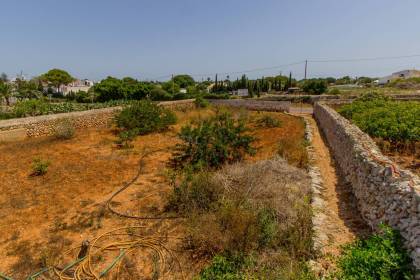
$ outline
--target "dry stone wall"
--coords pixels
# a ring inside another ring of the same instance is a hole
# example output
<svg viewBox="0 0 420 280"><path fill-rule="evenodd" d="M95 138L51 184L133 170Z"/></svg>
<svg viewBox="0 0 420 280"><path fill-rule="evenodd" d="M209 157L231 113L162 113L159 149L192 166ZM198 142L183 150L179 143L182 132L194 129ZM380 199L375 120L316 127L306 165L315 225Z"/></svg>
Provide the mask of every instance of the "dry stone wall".
<svg viewBox="0 0 420 280"><path fill-rule="evenodd" d="M238 107L245 108L249 110L260 111L258 110L265 111L288 112L290 107L291 103L290 101L265 101L261 100L243 99L218 99L209 101L212 105L219 106L225 106Z"/></svg>
<svg viewBox="0 0 420 280"><path fill-rule="evenodd" d="M419 177L407 170L401 169L381 153L379 149L371 138L357 127L341 116L333 109L325 104L317 103L314 108L314 116L327 140L338 165L348 181L352 184L353 192L358 202L358 206L362 216L373 229L377 229L381 221L399 230L406 241L406 246L410 253L417 270L420 271L420 181Z"/></svg>

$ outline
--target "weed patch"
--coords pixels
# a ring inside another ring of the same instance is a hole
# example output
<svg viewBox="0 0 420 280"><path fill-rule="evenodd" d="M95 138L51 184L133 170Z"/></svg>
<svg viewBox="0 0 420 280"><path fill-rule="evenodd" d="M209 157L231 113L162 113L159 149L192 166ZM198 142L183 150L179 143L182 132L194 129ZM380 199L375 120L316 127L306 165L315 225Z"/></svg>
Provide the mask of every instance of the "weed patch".
<svg viewBox="0 0 420 280"><path fill-rule="evenodd" d="M46 174L48 170L49 164L50 166L50 161L41 159L42 158L37 158L33 160L31 177L32 176L41 176Z"/></svg>
<svg viewBox="0 0 420 280"><path fill-rule="evenodd" d="M266 128L271 128L280 127L281 125L281 121L269 115L265 115L261 117L256 121L256 125L259 127Z"/></svg>

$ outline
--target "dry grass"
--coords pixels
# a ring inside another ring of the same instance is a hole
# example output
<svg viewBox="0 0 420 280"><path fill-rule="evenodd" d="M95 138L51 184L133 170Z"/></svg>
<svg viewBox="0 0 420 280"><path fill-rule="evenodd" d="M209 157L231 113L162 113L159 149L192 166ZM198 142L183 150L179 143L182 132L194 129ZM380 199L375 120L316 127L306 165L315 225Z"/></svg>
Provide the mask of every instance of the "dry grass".
<svg viewBox="0 0 420 280"><path fill-rule="evenodd" d="M208 201L213 204L207 207L212 210L202 215L194 205L197 197L201 198L204 196L192 196L190 203L193 207L189 209L192 223L191 232L191 245L207 254L219 253L226 250L247 252L258 249L265 241L259 240L258 229L253 228L259 221L258 213L262 215L271 213L276 222L275 237L269 237L277 240L267 240L273 244L289 247L298 255L309 248L309 242L311 234L309 203L310 190L309 185L309 179L306 173L289 165L283 159L278 158L270 160L266 160L251 164L240 163L225 167L214 175L211 182L204 180L195 183L200 184L202 193L209 189L218 189L222 192Z"/></svg>

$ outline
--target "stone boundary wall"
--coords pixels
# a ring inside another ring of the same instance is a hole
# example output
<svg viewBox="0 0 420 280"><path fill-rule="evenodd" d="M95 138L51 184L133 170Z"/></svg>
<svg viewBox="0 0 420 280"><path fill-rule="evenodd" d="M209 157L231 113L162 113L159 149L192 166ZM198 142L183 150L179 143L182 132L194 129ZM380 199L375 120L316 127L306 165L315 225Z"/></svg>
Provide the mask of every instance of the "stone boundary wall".
<svg viewBox="0 0 420 280"><path fill-rule="evenodd" d="M384 222L399 230L406 241L406 246L410 253L418 273L416 279L420 279L420 178L407 170L401 169L397 166L391 160L384 156L371 138L326 104L316 103L314 109L314 116L326 139L339 167L345 176L346 180L352 184L353 192L357 200L359 209L363 218L373 229L377 229L380 223Z"/></svg>
<svg viewBox="0 0 420 280"><path fill-rule="evenodd" d="M4 120L0 121L0 142L4 142L21 140L27 137L34 137L51 135L54 131L54 127L61 121L64 119L70 119L76 129L92 127L108 127L111 123L115 113L121 110L121 106L84 111L64 113L14 119ZM194 99L187 99L189 100L159 102L158 105L167 107L173 109L190 108L194 107Z"/></svg>
<svg viewBox="0 0 420 280"><path fill-rule="evenodd" d="M223 106L240 107L245 108L249 110L258 111L260 110L263 111L288 112L291 105L291 101L267 101L247 99L217 99L213 100L211 99L207 100L213 105L218 106Z"/></svg>

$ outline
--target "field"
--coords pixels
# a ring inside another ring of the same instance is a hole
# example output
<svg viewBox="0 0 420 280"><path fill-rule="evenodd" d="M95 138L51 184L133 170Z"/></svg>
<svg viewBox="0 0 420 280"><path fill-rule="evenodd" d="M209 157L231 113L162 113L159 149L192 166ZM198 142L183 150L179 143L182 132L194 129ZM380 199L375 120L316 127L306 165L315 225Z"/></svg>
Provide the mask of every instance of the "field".
<svg viewBox="0 0 420 280"><path fill-rule="evenodd" d="M189 112L177 111L178 123L165 131L136 137L130 149L120 149L115 145L116 135L115 128L77 131L74 138L67 140L60 140L53 137L30 139L16 143L0 144L2 171L0 177L0 202L2 206L0 210L0 251L2 255L0 271L17 279L22 279L46 267L55 266L62 270L65 265L75 260L83 240L90 240L117 229L121 229L98 240L97 246L109 246L104 255L95 255L92 261L97 273L106 271L106 267L114 269L105 276L113 280L118 270L121 279L180 279L183 274L187 280L198 274L210 262L208 257L194 254L194 250L184 245L188 234L186 219L165 209L166 201L173 188L170 182L170 171L167 165L174 147L180 140L176 137L182 126L194 119L214 115L213 109L197 109ZM280 151L293 165L300 166L306 164L292 143L303 143L304 125L301 119L280 113L236 112L240 114L248 114L250 134L256 137L256 156L246 156L245 161L249 163L270 159ZM116 215L107 208L107 201L113 193L134 177L138 173L139 166L143 167L140 177L127 189L112 200L109 207L122 215ZM36 157L49 162L48 169L44 176L31 176L33 161ZM118 248L141 241L143 250L134 250L123 254ZM264 115L279 120L280 126L265 126L258 122ZM121 260L118 266L112 267L112 259ZM55 279L51 271L44 273ZM127 218L123 215L136 217Z"/></svg>
<svg viewBox="0 0 420 280"><path fill-rule="evenodd" d="M420 120L418 116L420 115L420 102L413 101L411 102L406 101L402 102L392 101L381 95L367 95L349 104L338 108L338 112L353 122L361 129L372 137L384 153L390 157L396 162L402 166L409 169L420 175Z"/></svg>

